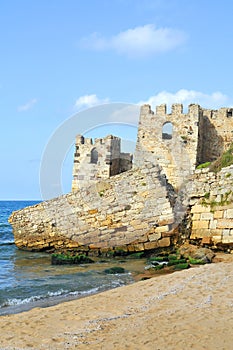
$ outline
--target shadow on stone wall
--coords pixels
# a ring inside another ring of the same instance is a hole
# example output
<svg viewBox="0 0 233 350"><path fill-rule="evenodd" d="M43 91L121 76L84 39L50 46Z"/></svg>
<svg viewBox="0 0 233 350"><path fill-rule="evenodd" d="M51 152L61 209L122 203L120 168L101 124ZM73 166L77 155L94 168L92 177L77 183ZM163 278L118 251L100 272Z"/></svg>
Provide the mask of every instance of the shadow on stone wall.
<svg viewBox="0 0 233 350"><path fill-rule="evenodd" d="M198 142L198 146L197 165L203 163L207 162L211 162L215 160L223 153L224 149L224 141L222 136L218 134L218 132L215 127L213 123L211 123L211 121L207 116L203 116L201 119L200 123L199 132Z"/></svg>

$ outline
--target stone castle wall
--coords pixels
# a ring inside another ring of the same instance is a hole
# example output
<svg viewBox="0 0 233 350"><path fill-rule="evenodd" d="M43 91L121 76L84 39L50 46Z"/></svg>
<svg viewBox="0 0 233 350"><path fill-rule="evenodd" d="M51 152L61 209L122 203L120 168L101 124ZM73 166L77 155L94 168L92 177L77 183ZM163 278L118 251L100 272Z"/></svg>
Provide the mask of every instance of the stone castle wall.
<svg viewBox="0 0 233 350"><path fill-rule="evenodd" d="M141 162L144 157L143 154L144 152L152 154L155 161L163 170L168 180L175 188L179 188L186 178L194 172L196 166L198 149L198 139L199 121L201 110L198 105L190 105L189 110L187 114L183 114L183 106L180 104L173 104L171 114L167 114L166 105L157 106L155 114L149 105L145 105L141 107L141 111L138 132L138 136L136 148L136 153L134 159L135 166L141 166ZM164 127L169 122L172 129L171 135L164 133Z"/></svg>
<svg viewBox="0 0 233 350"><path fill-rule="evenodd" d="M122 153L120 147L120 139L111 135L94 141L77 135L74 163L72 192L68 194L13 213L9 220L13 227L16 245L22 249L60 251L69 250L84 251L90 254L98 254L119 249L129 252L166 247L183 237L181 231L179 237L177 236L179 224L185 215L187 220L191 225L190 240L216 246L233 246L233 166L223 169L217 174L208 172L208 169L195 170L197 164L215 160L233 141L233 109L223 108L217 111L203 109L198 105L190 105L187 113L183 114L183 105L173 104L170 115L166 113L166 105L157 106L155 114L149 105L142 106L139 124L134 166L132 170L132 156L127 153ZM170 132L165 129L169 122Z"/></svg>
<svg viewBox="0 0 233 350"><path fill-rule="evenodd" d="M221 108L217 110L202 109L201 116L199 124L199 140L200 150L198 155L197 164L215 160L229 147L233 140L233 108Z"/></svg>
<svg viewBox="0 0 233 350"><path fill-rule="evenodd" d="M191 196L191 211L190 215L191 223L191 235L189 239L199 241L204 244L209 244L217 247L226 245L233 246L233 166L230 167L224 168L217 174L207 171L210 169L204 169L196 170L193 183L193 192Z"/></svg>
<svg viewBox="0 0 233 350"><path fill-rule="evenodd" d="M100 181L93 185L49 201L38 204L13 213L9 221L12 223L16 245L20 248L32 250L52 250L60 251L71 250L80 252L85 251L92 255L120 249L129 252L147 250L169 246L176 233L172 226L174 222L174 215L169 196L166 180L161 174L157 166L153 166L149 163L142 169L135 169L115 176L113 182L112 178Z"/></svg>
<svg viewBox="0 0 233 350"><path fill-rule="evenodd" d="M156 107L156 112L152 111L150 105L143 105L141 108L135 157L134 162L136 166L142 166L143 152L151 153L154 159L164 172L168 180L175 188L179 188L185 179L189 176L193 174L197 165L206 162L216 160L230 145L233 139L233 108L221 108L217 110L202 109L198 104L191 104L188 108L188 113L183 113L183 104L173 104L169 115L167 112L167 106L164 104ZM172 131L168 134L164 132L164 128L169 124Z"/></svg>
<svg viewBox="0 0 233 350"><path fill-rule="evenodd" d="M85 138L79 134L76 138L73 171L72 191L74 191L87 186L92 183L94 183L100 179L105 179L128 170L132 169L132 155L128 153L121 153L121 138L110 135L104 138L95 139L94 144L92 138Z"/></svg>

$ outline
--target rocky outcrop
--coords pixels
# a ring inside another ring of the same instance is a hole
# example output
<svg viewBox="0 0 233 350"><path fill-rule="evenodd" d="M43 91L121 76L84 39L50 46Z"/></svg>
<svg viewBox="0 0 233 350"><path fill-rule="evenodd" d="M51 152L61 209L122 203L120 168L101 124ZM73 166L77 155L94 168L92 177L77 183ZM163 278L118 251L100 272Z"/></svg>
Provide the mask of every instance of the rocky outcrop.
<svg viewBox="0 0 233 350"><path fill-rule="evenodd" d="M181 256L188 259L190 258L201 261L204 263L211 263L215 255L212 250L208 249L209 248L197 247L196 245L188 244L186 241L186 243L179 247L179 252Z"/></svg>
<svg viewBox="0 0 233 350"><path fill-rule="evenodd" d="M109 179L103 180L82 190L70 193L62 196L13 213L9 220L12 226L16 244L20 249L37 250L62 251L70 250L95 255L115 250L130 252L148 250L170 246L176 236L176 231L173 225L175 220L171 200L173 194L171 188L167 185L166 178L161 174L158 166L148 163L144 167L126 172Z"/></svg>

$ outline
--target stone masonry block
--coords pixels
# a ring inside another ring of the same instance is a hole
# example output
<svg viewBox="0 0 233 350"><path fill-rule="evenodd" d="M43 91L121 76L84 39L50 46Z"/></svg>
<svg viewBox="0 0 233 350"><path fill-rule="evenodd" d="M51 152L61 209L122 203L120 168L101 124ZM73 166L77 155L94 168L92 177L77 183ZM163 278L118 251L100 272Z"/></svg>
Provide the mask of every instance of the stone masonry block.
<svg viewBox="0 0 233 350"><path fill-rule="evenodd" d="M227 209L224 213L224 217L227 218L233 219L233 209Z"/></svg>
<svg viewBox="0 0 233 350"><path fill-rule="evenodd" d="M219 219L217 224L217 228L233 228L233 219Z"/></svg>
<svg viewBox="0 0 233 350"><path fill-rule="evenodd" d="M167 225L163 226L160 226L155 229L156 234L157 233L161 233L169 231L169 226Z"/></svg>
<svg viewBox="0 0 233 350"><path fill-rule="evenodd" d="M217 227L217 220L211 220L209 226L210 229L216 229Z"/></svg>
<svg viewBox="0 0 233 350"><path fill-rule="evenodd" d="M158 246L161 248L165 247L169 247L171 243L170 238L171 237L165 237L158 241Z"/></svg>
<svg viewBox="0 0 233 350"><path fill-rule="evenodd" d="M143 251L144 249L144 244L140 243L136 243L138 244L134 244L134 247L135 251Z"/></svg>
<svg viewBox="0 0 233 350"><path fill-rule="evenodd" d="M199 214L195 213L194 215L193 213L192 220L195 221L196 220L200 220L200 218L201 214Z"/></svg>
<svg viewBox="0 0 233 350"><path fill-rule="evenodd" d="M223 238L229 236L230 236L230 231L232 230L228 229L223 229L222 233L223 237Z"/></svg>
<svg viewBox="0 0 233 350"><path fill-rule="evenodd" d="M213 218L213 213L201 213L200 218L202 220L212 220Z"/></svg>
<svg viewBox="0 0 233 350"><path fill-rule="evenodd" d="M210 245L212 242L212 238L210 237L203 237L201 242L204 246L205 244Z"/></svg>
<svg viewBox="0 0 233 350"><path fill-rule="evenodd" d="M214 219L219 219L223 218L224 212L223 210L217 210L219 211L215 211L214 214Z"/></svg>
<svg viewBox="0 0 233 350"><path fill-rule="evenodd" d="M222 239L222 243L225 244L232 244L233 242L233 236L229 236L227 237L223 237Z"/></svg>
<svg viewBox="0 0 233 350"><path fill-rule="evenodd" d="M161 237L161 233L152 233L154 234L149 234L148 237L150 242L153 241L158 241Z"/></svg>
<svg viewBox="0 0 233 350"><path fill-rule="evenodd" d="M220 243L222 240L222 236L220 235L213 235L215 236L211 236L213 243L216 244Z"/></svg>
<svg viewBox="0 0 233 350"><path fill-rule="evenodd" d="M144 243L145 250L150 250L158 248L158 241L154 241L152 242L148 242Z"/></svg>
<svg viewBox="0 0 233 350"><path fill-rule="evenodd" d="M198 204L198 205L193 206L191 210L191 213L208 213L210 212L210 208L209 206L207 207L203 206Z"/></svg>
<svg viewBox="0 0 233 350"><path fill-rule="evenodd" d="M193 224L192 228L195 229L208 229L209 227L209 222L208 220L204 220L202 221L194 221Z"/></svg>
<svg viewBox="0 0 233 350"><path fill-rule="evenodd" d="M200 239L200 238L202 239L204 237L209 237L210 235L210 230L208 229L195 229L197 230L192 230L192 232L190 238L191 239Z"/></svg>

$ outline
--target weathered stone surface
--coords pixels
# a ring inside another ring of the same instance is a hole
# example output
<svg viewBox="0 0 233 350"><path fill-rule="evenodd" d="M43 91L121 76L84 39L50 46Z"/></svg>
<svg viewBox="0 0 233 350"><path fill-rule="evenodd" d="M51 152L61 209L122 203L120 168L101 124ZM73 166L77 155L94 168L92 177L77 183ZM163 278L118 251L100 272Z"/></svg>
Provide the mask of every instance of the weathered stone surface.
<svg viewBox="0 0 233 350"><path fill-rule="evenodd" d="M52 200L44 202L32 207L13 213L10 219L13 229L16 243L19 248L34 250L74 250L78 251L89 250L102 251L119 247L123 250L130 251L139 251L151 249L158 246L163 247L170 245L170 237L161 237L161 233L172 232L167 224L162 226L158 224L161 219L161 209L166 208L169 223L174 221L173 210L170 203L166 181L162 180L158 166L147 165L140 169L136 169L117 175L113 178L104 180L104 193L100 196L96 189L96 185L90 186L82 190L76 191ZM145 196L145 183L151 182L152 178L155 185ZM114 202L109 203L109 198L115 198ZM141 169L147 169L146 173L142 173ZM99 182L97 188L102 188Z"/></svg>
<svg viewBox="0 0 233 350"><path fill-rule="evenodd" d="M189 257L196 259L199 259L203 261L204 262L211 262L213 258L216 255L210 249L206 248L198 248L197 246L186 243L180 247L179 250L180 254L186 258L190 258Z"/></svg>
<svg viewBox="0 0 233 350"><path fill-rule="evenodd" d="M203 237L201 243L204 245L211 245L212 243L212 238L210 237Z"/></svg>
<svg viewBox="0 0 233 350"><path fill-rule="evenodd" d="M191 206L191 213L189 217L192 222L191 239L194 240L201 240L204 245L205 243L204 237L211 237L211 243L209 244L217 247L222 244L226 246L232 244L231 231L233 228L233 179L231 174L233 174L233 166L231 166L224 168L217 174L201 170L201 169L195 172L193 180L193 185L192 196L196 199ZM203 186L205 186L205 190L203 192Z"/></svg>
<svg viewBox="0 0 233 350"><path fill-rule="evenodd" d="M232 142L233 108L222 108L217 111L204 109L194 104L189 106L188 113L184 114L182 104L173 104L169 115L165 105L157 106L155 114L149 105L142 105L133 171L131 155L120 152L120 139L110 135L103 139L92 140L77 135L73 174L72 193L60 197L14 213L9 220L12 225L17 246L24 249L37 250L64 250L91 251L96 254L121 247L128 252L146 250L169 246L173 242L177 240L177 229L188 209L186 219L188 232L185 237L206 244L217 244L231 245L233 241L233 166L223 169L217 174L209 172L208 168L194 170L197 164L215 160ZM169 121L172 130L170 134L163 130ZM176 197L181 193L180 202Z"/></svg>
<svg viewBox="0 0 233 350"><path fill-rule="evenodd" d="M210 249L206 248L199 248L199 250L198 248L194 254L193 253L193 258L195 259L199 259L203 261L204 262L210 263L215 255Z"/></svg>
<svg viewBox="0 0 233 350"><path fill-rule="evenodd" d="M77 135L76 139L74 159L73 173L72 190L74 191L87 186L91 183L96 183L100 179L109 178L109 177L131 169L132 167L132 155L128 153L121 153L121 142L120 138L109 134L107 137L93 140L90 138L86 138L81 135ZM99 186L98 191L101 195L106 190L106 186ZM110 203L114 198L109 197Z"/></svg>

